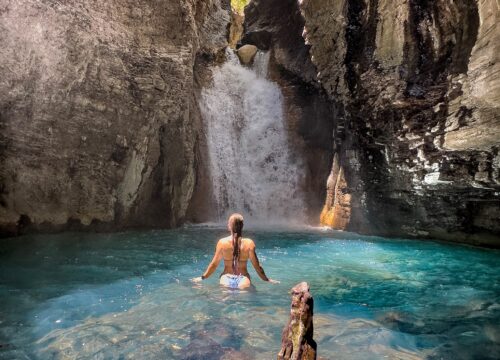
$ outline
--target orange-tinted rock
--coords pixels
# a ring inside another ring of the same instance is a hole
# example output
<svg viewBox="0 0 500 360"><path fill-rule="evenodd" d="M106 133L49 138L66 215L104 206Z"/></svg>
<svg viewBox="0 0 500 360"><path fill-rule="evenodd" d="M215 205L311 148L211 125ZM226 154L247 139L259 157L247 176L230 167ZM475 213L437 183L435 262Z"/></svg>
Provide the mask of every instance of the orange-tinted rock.
<svg viewBox="0 0 500 360"><path fill-rule="evenodd" d="M340 166L337 153L335 154L331 172L327 181L327 194L324 207L320 216L320 224L322 225L329 226L335 229L342 230L346 229L349 223L351 214L351 195L347 191L347 183L344 174L344 169Z"/></svg>
<svg viewBox="0 0 500 360"><path fill-rule="evenodd" d="M228 41L229 45L232 49L236 49L236 45L240 40L243 34L244 28L243 29L244 16L233 10L232 9L231 20L231 24L229 30L229 37Z"/></svg>

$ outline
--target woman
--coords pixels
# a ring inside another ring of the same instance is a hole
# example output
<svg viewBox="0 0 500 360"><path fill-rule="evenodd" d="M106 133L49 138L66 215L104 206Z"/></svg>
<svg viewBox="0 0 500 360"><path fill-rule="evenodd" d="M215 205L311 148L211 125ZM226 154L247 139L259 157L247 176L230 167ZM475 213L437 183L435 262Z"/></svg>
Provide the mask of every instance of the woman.
<svg viewBox="0 0 500 360"><path fill-rule="evenodd" d="M193 281L200 281L209 278L217 268L221 260L224 259L224 270L220 278L220 284L227 287L235 289L242 289L247 288L251 285L250 276L247 269L247 261L250 260L257 273L262 280L274 283L279 283L279 282L268 278L260 264L255 251L255 245L252 239L242 237L243 223L243 216L236 213L229 217L228 224L228 230L232 233L228 237L220 239L217 244L214 256L205 273L200 277L193 279Z"/></svg>

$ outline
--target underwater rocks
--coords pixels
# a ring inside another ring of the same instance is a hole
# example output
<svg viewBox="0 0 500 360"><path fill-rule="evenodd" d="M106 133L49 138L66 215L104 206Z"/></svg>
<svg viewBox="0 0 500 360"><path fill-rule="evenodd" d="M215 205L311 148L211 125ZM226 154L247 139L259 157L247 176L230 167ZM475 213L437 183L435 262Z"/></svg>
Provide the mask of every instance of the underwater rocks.
<svg viewBox="0 0 500 360"><path fill-rule="evenodd" d="M317 345L313 338L313 298L309 292L309 286L305 281L298 284L291 289L292 300L291 304L290 317L288 324L284 327L282 335L282 342L281 349L278 355L278 360L315 360Z"/></svg>
<svg viewBox="0 0 500 360"><path fill-rule="evenodd" d="M336 110L331 117L333 140L332 155L337 153L346 183L344 194L350 194L350 218L347 230L391 236L428 237L495 247L500 246L500 154L500 66L498 61L500 49L499 7L494 0L473 1L469 0L435 2L346 0L334 2L323 0L305 0L299 2L255 1L247 8L246 31L242 41L257 43L257 34L266 33L269 39L267 46L275 52L276 61L284 70L281 75L289 79L294 77L324 90ZM286 54L305 54L301 66ZM308 75L311 63L315 76ZM330 210L334 204L326 204Z"/></svg>
<svg viewBox="0 0 500 360"><path fill-rule="evenodd" d="M245 354L233 349L224 347L220 345L216 342L210 339L194 339L191 343L181 350L180 360L251 360L252 358Z"/></svg>
<svg viewBox="0 0 500 360"><path fill-rule="evenodd" d="M47 1L10 0L0 5L0 124L0 233L14 234L26 227L49 230L90 226L114 229L124 226L151 226L168 227L178 225L184 217L193 191L197 168L195 150L199 130L194 63L200 56L209 56L226 45L226 25L229 21L229 3L223 0L119 2L92 2L75 0L58 3Z"/></svg>

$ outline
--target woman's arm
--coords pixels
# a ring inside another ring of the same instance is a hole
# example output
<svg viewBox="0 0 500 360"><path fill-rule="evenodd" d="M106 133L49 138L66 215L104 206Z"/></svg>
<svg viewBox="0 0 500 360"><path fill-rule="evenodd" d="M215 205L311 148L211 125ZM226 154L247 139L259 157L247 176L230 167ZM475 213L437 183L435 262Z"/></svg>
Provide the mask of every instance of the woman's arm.
<svg viewBox="0 0 500 360"><path fill-rule="evenodd" d="M252 240L252 242L249 251L249 257L251 262L259 277L264 281L270 282L273 283L278 283L278 281L273 280L267 277L264 271L264 270L260 264L255 250L255 245Z"/></svg>
<svg viewBox="0 0 500 360"><path fill-rule="evenodd" d="M222 248L220 240L217 244L214 256L203 275L202 275L201 279L205 279L212 275L214 273L218 266L223 256L222 255Z"/></svg>

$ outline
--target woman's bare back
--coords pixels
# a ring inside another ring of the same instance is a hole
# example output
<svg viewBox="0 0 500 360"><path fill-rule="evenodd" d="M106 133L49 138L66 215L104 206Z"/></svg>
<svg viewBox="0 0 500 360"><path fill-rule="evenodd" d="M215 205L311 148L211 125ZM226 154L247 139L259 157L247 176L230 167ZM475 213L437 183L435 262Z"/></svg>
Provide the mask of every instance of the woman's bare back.
<svg viewBox="0 0 500 360"><path fill-rule="evenodd" d="M249 259L261 280L273 283L277 283L277 281L268 278L260 264L256 253L255 244L252 239L242 237L243 221L242 215L235 213L230 216L228 222L228 226L231 236L220 239L217 243L216 249L212 260L201 277L193 279L193 281L200 281L209 277L215 272L221 260L224 260L224 269L221 275L220 280L221 285L227 286L233 288L244 288L250 286L250 276L247 269L247 263ZM235 243L239 243L239 250L235 255L233 245ZM238 258L238 263L233 267L233 259Z"/></svg>
<svg viewBox="0 0 500 360"><path fill-rule="evenodd" d="M240 247L238 267L237 271L233 272L232 266L233 252L234 251L232 242L232 238L230 236L219 240L219 243L221 247L224 264L224 269L222 275L227 274L243 275L250 278L247 268L247 263L250 257L251 251L254 251L255 247L253 240L246 238L240 238Z"/></svg>

